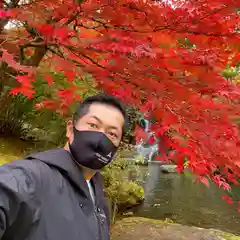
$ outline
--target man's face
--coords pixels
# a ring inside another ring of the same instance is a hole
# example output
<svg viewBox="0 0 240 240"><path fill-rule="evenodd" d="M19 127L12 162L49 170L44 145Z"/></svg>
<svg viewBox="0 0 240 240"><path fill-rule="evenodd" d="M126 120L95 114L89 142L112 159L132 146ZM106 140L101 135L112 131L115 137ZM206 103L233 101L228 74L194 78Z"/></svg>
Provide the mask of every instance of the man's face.
<svg viewBox="0 0 240 240"><path fill-rule="evenodd" d="M96 131L104 133L112 142L114 145L118 147L120 143L122 136L123 132L122 132L124 124L124 118L121 112L116 108L115 107L100 103L94 103L90 105L88 113L82 117L77 121L75 126L77 130L82 131ZM71 144L73 140L73 125L72 121L69 121L67 125L67 135L66 135L69 140Z"/></svg>

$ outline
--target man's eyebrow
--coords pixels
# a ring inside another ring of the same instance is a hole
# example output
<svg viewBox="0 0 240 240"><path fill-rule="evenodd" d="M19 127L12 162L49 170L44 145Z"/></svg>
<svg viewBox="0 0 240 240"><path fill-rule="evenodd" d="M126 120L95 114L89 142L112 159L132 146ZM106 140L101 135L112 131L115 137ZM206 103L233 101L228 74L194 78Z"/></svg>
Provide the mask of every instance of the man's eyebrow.
<svg viewBox="0 0 240 240"><path fill-rule="evenodd" d="M115 126L109 126L110 129L119 130L119 128Z"/></svg>
<svg viewBox="0 0 240 240"><path fill-rule="evenodd" d="M90 117L93 118L97 120L98 122L102 123L101 119L96 116L95 117L94 115Z"/></svg>

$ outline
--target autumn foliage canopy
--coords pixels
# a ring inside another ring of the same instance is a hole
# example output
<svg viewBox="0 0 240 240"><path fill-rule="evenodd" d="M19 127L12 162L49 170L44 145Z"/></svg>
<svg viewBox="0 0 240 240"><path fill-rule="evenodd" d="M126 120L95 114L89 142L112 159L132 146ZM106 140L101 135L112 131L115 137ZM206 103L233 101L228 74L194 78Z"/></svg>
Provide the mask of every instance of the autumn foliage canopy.
<svg viewBox="0 0 240 240"><path fill-rule="evenodd" d="M240 29L239 0L202 0L170 1L130 0L39 0L27 1L11 0L1 2L2 8L0 12L1 52L1 61L8 64L10 75L14 77L19 84L10 93L14 95L20 93L34 99L34 83L39 66L45 62L54 62L57 70L62 72L68 80L68 86L58 90L54 99L46 99L38 104L38 108L43 107L59 109L64 113L73 102L79 101L78 88L74 81L76 77L80 78L87 73L92 76L99 89L118 96L126 102L135 106L148 117L154 117L157 121L153 126L156 136L164 138L168 145L175 149L174 156L170 157L176 161L180 172L184 170L184 162L188 160L188 168L199 176L201 181L207 185L209 178L220 187L229 190L229 183L238 184L240 176L240 145L239 128L235 122L240 115L240 93L239 85L223 77L221 72L228 66L236 66L240 61ZM43 75L50 88L54 81L50 75ZM13 36L8 33L12 25ZM218 168L219 174L213 173Z"/></svg>

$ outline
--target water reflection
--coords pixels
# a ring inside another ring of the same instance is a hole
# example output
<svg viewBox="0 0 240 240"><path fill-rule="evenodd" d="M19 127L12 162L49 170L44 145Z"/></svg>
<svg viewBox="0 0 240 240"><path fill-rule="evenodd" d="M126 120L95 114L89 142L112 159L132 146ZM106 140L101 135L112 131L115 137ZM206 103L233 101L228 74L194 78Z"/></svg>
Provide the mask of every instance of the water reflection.
<svg viewBox="0 0 240 240"><path fill-rule="evenodd" d="M144 184L146 199L142 206L137 210L136 215L145 217L149 217L159 219L169 218L179 223L189 225L194 225L200 227L220 229L237 234L240 234L240 229L239 225L240 221L240 213L237 212L236 208L228 204L220 198L224 192L214 186L214 185L208 188L201 184L194 183L194 179L192 177L176 174L162 174L158 165L156 164L151 164L147 167L141 167L141 171L144 175L148 172L150 176L146 180ZM233 189L233 194L240 199L240 189Z"/></svg>

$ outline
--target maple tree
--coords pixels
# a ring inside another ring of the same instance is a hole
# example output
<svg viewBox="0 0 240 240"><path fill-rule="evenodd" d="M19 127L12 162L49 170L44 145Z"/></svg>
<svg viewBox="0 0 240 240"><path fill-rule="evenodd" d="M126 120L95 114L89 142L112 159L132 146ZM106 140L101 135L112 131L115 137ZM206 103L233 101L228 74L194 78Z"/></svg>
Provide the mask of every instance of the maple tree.
<svg viewBox="0 0 240 240"><path fill-rule="evenodd" d="M35 93L34 84L39 64L52 63L51 67L63 73L68 81L66 88L59 88L54 99L45 99L36 106L59 109L64 113L72 103L80 100L78 92L81 87L75 84L75 78L81 79L86 73L91 74L98 88L115 95L134 106L148 117L155 117L156 123L151 127L157 137L163 137L167 145L175 150L172 157L177 163L179 172L183 172L185 159L188 159L188 169L199 176L199 180L208 185L209 178L220 187L229 190L229 182L237 185L240 174L240 146L239 129L235 121L240 116L239 99L239 85L225 79L221 74L226 65L235 66L240 61L239 2L235 0L172 1L170 5L165 1L133 0L60 0L30 0L26 1L14 0L5 1L1 0L2 8L0 12L1 58L8 66L2 65L2 77L10 77L16 79L19 85L11 90L12 95L21 93L32 99ZM50 88L54 82L53 76L41 72ZM13 30L4 28L7 24L14 25L14 34L8 34ZM142 137L141 130L137 129L138 135ZM220 174L214 173L217 168Z"/></svg>

